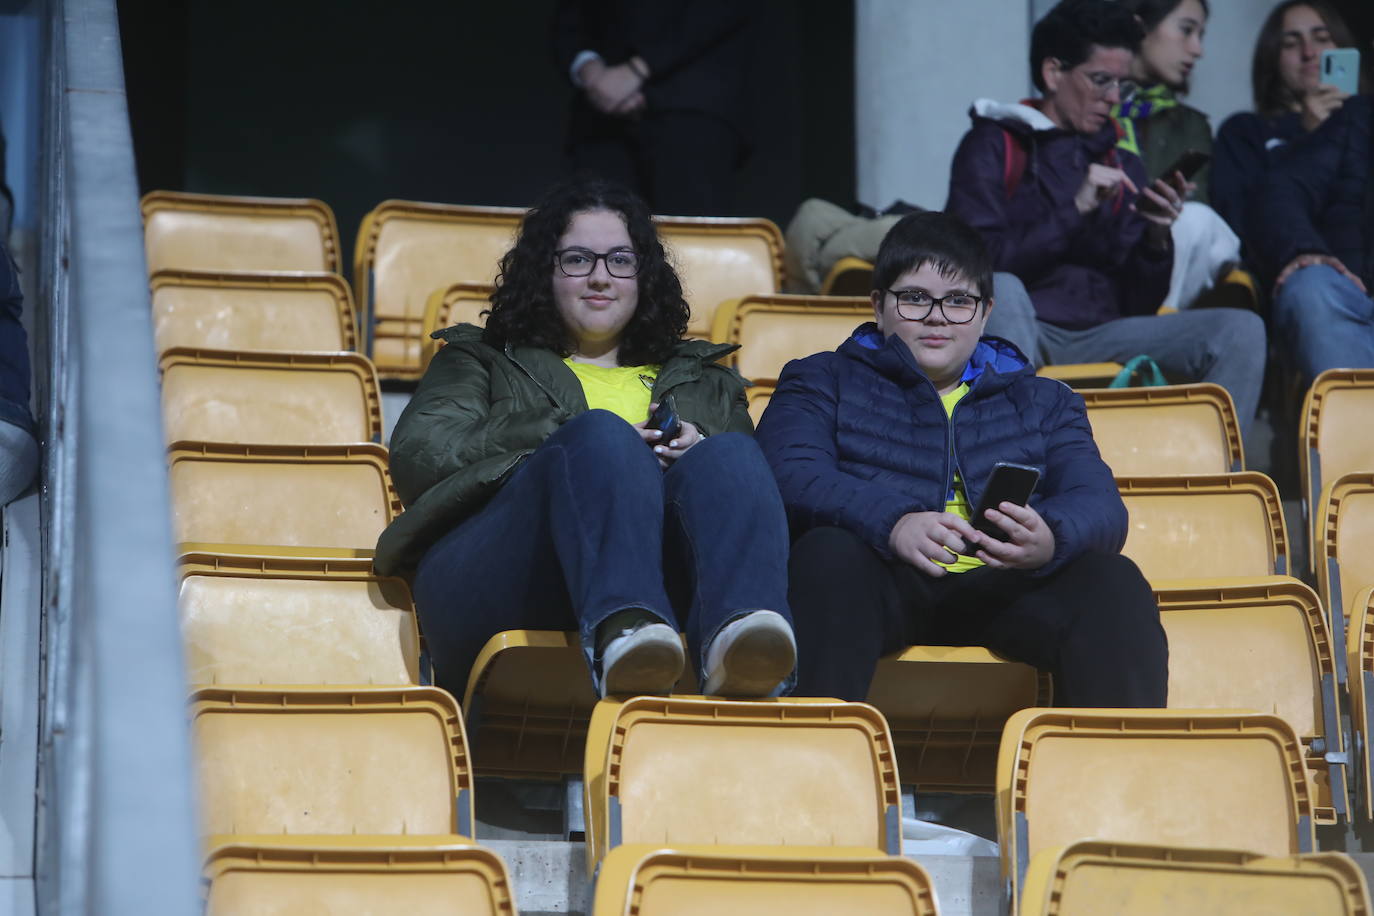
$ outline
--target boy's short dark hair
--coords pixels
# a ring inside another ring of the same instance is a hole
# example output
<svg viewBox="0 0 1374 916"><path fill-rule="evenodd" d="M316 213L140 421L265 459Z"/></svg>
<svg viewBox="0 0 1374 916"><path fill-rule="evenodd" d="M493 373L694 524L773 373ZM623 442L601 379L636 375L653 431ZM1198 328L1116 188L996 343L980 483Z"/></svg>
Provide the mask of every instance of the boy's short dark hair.
<svg viewBox="0 0 1374 916"><path fill-rule="evenodd" d="M1088 59L1094 45L1106 48L1123 48L1137 54L1144 35L1142 26L1132 13L1121 4L1107 0L1062 0L1034 26L1031 39L1030 58L1031 75L1036 88L1042 92L1046 91L1041 70L1044 59L1051 58L1061 60L1065 69L1076 67Z"/></svg>
<svg viewBox="0 0 1374 916"><path fill-rule="evenodd" d="M961 277L975 283L979 297L990 298L993 294L993 260L979 232L957 217L940 211L919 211L905 216L892 227L883 239L877 254L873 275L874 290L887 290L904 274L929 263L943 278L950 279Z"/></svg>

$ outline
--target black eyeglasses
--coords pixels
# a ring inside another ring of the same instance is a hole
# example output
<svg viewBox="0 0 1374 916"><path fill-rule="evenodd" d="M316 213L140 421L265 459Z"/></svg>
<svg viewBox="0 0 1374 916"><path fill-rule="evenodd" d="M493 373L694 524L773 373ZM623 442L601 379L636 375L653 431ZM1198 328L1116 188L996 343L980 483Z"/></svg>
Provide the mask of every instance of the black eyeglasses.
<svg viewBox="0 0 1374 916"><path fill-rule="evenodd" d="M922 321L928 318L938 306L946 322L953 324L963 324L971 322L975 318L979 306L986 299L965 293L954 293L941 297L934 297L923 290L900 290L886 289L896 298L898 316L906 320Z"/></svg>
<svg viewBox="0 0 1374 916"><path fill-rule="evenodd" d="M595 270L597 261L605 261L607 272L612 276L619 278L631 278L636 276L640 266L638 256L633 250L624 248L614 249L605 253L597 253L585 248L574 247L561 250L555 252L555 260L564 275L570 277L587 277Z"/></svg>

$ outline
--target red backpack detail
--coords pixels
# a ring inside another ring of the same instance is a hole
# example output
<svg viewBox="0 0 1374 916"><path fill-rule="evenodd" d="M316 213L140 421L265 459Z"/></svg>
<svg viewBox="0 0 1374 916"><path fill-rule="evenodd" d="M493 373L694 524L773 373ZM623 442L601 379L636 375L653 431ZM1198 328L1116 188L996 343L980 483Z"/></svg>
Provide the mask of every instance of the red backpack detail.
<svg viewBox="0 0 1374 916"><path fill-rule="evenodd" d="M1006 128L1001 127L1004 143L1004 179L1005 199L1010 200L1018 188L1027 166L1027 152L1021 142ZM1114 145L1102 156L1101 163L1120 169L1120 160L1117 154L1117 149ZM1119 212L1124 198L1124 186L1119 185L1113 207L1113 215ZM1120 123L1113 119L1119 141L1123 133Z"/></svg>

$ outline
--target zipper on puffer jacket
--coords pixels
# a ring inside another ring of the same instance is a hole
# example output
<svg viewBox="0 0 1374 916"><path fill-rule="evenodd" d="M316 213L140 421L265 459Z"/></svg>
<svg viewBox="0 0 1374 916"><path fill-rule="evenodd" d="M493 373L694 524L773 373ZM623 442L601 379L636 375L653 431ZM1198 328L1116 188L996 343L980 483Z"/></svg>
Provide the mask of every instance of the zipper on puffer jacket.
<svg viewBox="0 0 1374 916"><path fill-rule="evenodd" d="M506 357L534 382L549 398L556 407L565 410L570 409L562 403L550 388L518 359L514 355L508 343L504 348L504 353Z"/></svg>

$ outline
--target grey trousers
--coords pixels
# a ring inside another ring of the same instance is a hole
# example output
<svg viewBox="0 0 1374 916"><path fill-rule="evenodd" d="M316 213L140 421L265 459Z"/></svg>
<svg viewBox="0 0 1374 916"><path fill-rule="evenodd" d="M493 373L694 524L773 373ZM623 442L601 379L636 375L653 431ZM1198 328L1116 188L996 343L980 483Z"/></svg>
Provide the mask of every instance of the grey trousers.
<svg viewBox="0 0 1374 916"><path fill-rule="evenodd" d="M994 274L994 306L984 333L1005 338L1017 345L1038 368L1046 364L1125 361L1140 354L1150 355L1167 375L1221 385L1230 393L1236 407L1243 434L1247 438L1258 404L1267 356L1264 323L1256 314L1238 309L1217 308L1158 315L1120 318L1089 329L1069 330L1039 320L1025 286L1011 273Z"/></svg>

